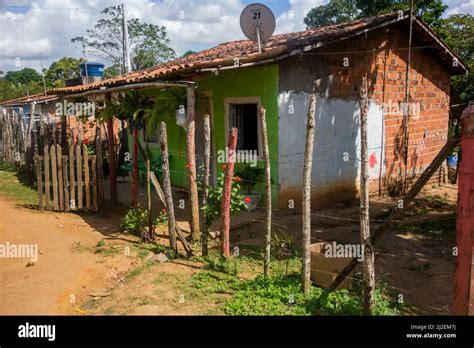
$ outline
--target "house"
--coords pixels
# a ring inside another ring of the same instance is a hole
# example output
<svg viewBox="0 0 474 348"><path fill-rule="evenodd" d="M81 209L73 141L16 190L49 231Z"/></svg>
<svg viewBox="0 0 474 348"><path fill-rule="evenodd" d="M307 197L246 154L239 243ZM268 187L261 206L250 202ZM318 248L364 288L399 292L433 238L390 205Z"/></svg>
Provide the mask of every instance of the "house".
<svg viewBox="0 0 474 348"><path fill-rule="evenodd" d="M93 90L106 92L108 88L154 81L196 81L198 92L205 96L205 109L198 114L196 120L196 144L198 161L203 149L202 114L211 114L212 136L212 162L214 175L219 172L218 153L225 150L229 128L237 125L239 129L238 150L256 150L259 156L258 165L262 166L262 152L257 109L260 105L266 109L273 196L275 203L282 208L301 200L303 162L309 94L314 91L317 95L316 128L312 176L312 204L319 205L357 195L360 164L359 125L359 97L362 78L367 76L369 91L369 144L371 191L390 190L398 187L404 176L404 115L406 96L405 90L408 53L410 52L408 104L411 114L408 125L408 153L407 170L409 177L414 177L425 169L446 142L450 103L450 76L468 73L466 66L452 50L420 19L413 17L412 46L408 50L409 18L408 13L398 12L357 20L352 22L298 32L273 36L263 44L262 52L258 52L257 43L246 40L230 42L146 70L134 72L87 85L55 89L51 93L64 94L78 94ZM172 183L177 186L187 187L185 129L176 124L174 119L167 118ZM159 153L156 135L148 139L155 154Z"/></svg>

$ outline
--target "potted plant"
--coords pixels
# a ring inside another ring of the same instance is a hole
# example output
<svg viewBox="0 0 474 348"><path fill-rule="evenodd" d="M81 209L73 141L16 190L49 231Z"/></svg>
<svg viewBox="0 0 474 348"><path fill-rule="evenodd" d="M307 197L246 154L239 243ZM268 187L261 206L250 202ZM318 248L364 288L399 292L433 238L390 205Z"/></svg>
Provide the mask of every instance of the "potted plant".
<svg viewBox="0 0 474 348"><path fill-rule="evenodd" d="M261 179L264 174L264 168L253 167L249 164L245 163L237 163L234 168L234 172L235 176L239 178L245 190L242 194L244 196L245 208L248 211L255 211L260 201L261 195L258 191L253 191L253 188L260 178Z"/></svg>

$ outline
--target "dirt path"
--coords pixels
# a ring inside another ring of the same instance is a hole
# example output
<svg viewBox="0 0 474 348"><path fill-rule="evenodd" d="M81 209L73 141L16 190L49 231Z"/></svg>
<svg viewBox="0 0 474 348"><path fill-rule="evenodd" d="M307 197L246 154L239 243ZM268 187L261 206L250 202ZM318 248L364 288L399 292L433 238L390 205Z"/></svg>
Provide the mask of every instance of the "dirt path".
<svg viewBox="0 0 474 348"><path fill-rule="evenodd" d="M0 277L1 288L0 305L0 314L18 315L23 314L60 314L72 306L81 294L73 294L69 290L74 288L80 283L85 291L88 287L95 288L103 285L102 277L107 270L107 265L99 262L99 257L91 253L81 253L76 250L81 247L90 248L94 246L103 238L103 234L99 232L87 223L79 215L36 211L16 205L13 201L0 198L0 209L2 217L0 224L0 243L5 245L8 241L10 245L29 244L38 245L39 253L36 263L24 258L1 258Z"/></svg>

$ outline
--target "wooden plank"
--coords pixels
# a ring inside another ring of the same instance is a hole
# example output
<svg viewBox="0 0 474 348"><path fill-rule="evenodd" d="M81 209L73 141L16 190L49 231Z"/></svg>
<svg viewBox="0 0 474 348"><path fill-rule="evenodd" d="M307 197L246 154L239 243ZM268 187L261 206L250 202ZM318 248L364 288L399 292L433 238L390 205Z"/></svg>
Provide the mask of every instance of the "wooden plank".
<svg viewBox="0 0 474 348"><path fill-rule="evenodd" d="M98 158L94 155L92 156L91 157L92 177L92 183L93 187L92 202L93 208L96 212L98 208L97 199L98 190L97 187L97 171L96 158Z"/></svg>
<svg viewBox="0 0 474 348"><path fill-rule="evenodd" d="M43 199L43 190L42 169L42 163L43 161L41 157L37 155L35 158L37 180L38 200L39 210L44 210Z"/></svg>
<svg viewBox="0 0 474 348"><path fill-rule="evenodd" d="M104 208L104 195L103 162L102 157L101 130L98 126L96 129L96 137L95 141L97 161L96 165L97 177L97 207L98 211L102 212Z"/></svg>
<svg viewBox="0 0 474 348"><path fill-rule="evenodd" d="M82 147L80 143L76 146L76 165L77 187L77 209L82 209L83 205L83 193L82 174L83 176L82 169L82 162L81 147Z"/></svg>
<svg viewBox="0 0 474 348"><path fill-rule="evenodd" d="M68 165L67 164L68 156L62 156L62 168L63 174L62 172L63 180L64 200L64 210L66 211L70 211L69 189Z"/></svg>
<svg viewBox="0 0 474 348"><path fill-rule="evenodd" d="M58 191L57 166L56 151L55 146L57 145L51 145L50 151L51 161L52 186L53 188L53 206L54 210L59 210Z"/></svg>
<svg viewBox="0 0 474 348"><path fill-rule="evenodd" d="M51 199L50 196L50 169L49 148L47 142L44 147L44 156L43 161L44 165L45 181L45 207L46 211L51 209L50 204Z"/></svg>
<svg viewBox="0 0 474 348"><path fill-rule="evenodd" d="M76 210L77 206L75 191L75 165L74 167L75 162L74 149L75 148L73 144L71 144L69 148L69 187L70 197L69 206L72 210Z"/></svg>
<svg viewBox="0 0 474 348"><path fill-rule="evenodd" d="M83 151L84 171L85 192L86 200L86 207L87 209L91 209L91 205L90 184L89 163L89 157L87 152L87 148L85 144L83 144Z"/></svg>
<svg viewBox="0 0 474 348"><path fill-rule="evenodd" d="M65 207L64 206L64 191L63 178L62 157L62 149L61 147L58 143L56 146L56 150L58 178L58 183L59 203L59 207L61 211L64 211Z"/></svg>
<svg viewBox="0 0 474 348"><path fill-rule="evenodd" d="M155 172L150 172L150 178L153 185L158 196L165 207L167 207L167 205L165 195L154 173Z"/></svg>

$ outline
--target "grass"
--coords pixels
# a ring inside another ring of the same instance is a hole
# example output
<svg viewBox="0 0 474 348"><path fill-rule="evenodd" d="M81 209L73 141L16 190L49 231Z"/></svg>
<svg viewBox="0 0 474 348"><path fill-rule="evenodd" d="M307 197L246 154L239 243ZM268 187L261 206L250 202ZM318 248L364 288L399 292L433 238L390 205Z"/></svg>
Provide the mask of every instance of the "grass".
<svg viewBox="0 0 474 348"><path fill-rule="evenodd" d="M38 195L37 191L30 187L20 182L18 175L10 168L0 163L0 196L4 198L17 200L16 201L21 204L38 205Z"/></svg>
<svg viewBox="0 0 474 348"><path fill-rule="evenodd" d="M456 232L456 213L453 213L436 219L423 221L419 223L405 225L401 226L401 230L407 232L436 237L434 236L450 235Z"/></svg>

